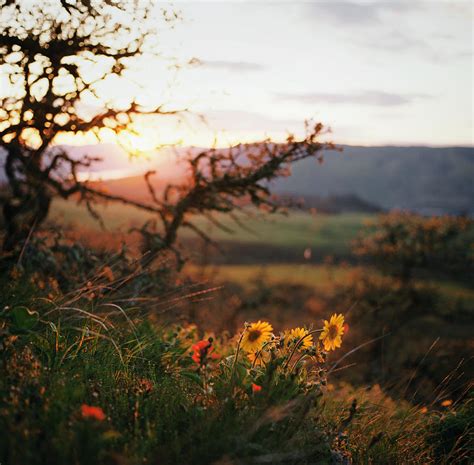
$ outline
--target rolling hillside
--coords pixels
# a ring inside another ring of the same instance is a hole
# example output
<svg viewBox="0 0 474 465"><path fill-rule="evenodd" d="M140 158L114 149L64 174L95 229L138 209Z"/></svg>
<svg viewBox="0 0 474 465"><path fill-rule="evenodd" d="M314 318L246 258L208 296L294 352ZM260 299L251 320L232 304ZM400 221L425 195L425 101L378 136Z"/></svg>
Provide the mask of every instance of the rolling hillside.
<svg viewBox="0 0 474 465"><path fill-rule="evenodd" d="M322 165L316 163L312 160L305 160L294 166L291 177L276 181L274 187L276 191L301 196L323 196L352 194L366 201L386 209L399 208L413 210L424 214L463 213L474 214L474 148L451 147L447 148L407 147L359 147L345 146L343 152L328 152Z"/></svg>
<svg viewBox="0 0 474 465"><path fill-rule="evenodd" d="M474 148L460 147L433 148L429 147L366 147L344 146L342 152L326 152L324 163L320 164L308 159L297 164L293 167L291 176L274 182L274 190L281 195L304 198L308 207L315 207L329 212L350 211L375 211L379 209L406 209L425 214L474 214ZM190 149L185 148L161 152L155 159L129 161L121 149L108 145L69 147L76 158L84 154L103 157L104 161L93 170L95 176L101 173L106 177L113 173L115 178L118 173L135 175L131 178L110 180L105 183L111 191L118 194L132 193L134 197L147 196L147 190L137 173L151 169L157 169L155 181L158 190L169 181L176 182L183 173L183 169L176 160ZM5 181L2 156L0 152L0 182Z"/></svg>

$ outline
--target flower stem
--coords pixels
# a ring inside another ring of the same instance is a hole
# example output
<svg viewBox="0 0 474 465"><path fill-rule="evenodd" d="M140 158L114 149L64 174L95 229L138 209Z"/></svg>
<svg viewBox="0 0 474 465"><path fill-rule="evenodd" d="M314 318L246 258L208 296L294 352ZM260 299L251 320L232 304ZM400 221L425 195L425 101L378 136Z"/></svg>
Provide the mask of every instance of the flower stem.
<svg viewBox="0 0 474 465"><path fill-rule="evenodd" d="M272 340L274 341L268 341L262 346L260 350L255 353L255 358L252 364L252 368L254 368L255 365L264 348L270 344L278 342L277 340Z"/></svg>
<svg viewBox="0 0 474 465"><path fill-rule="evenodd" d="M308 355L309 354L303 353L295 362L291 368L290 371L291 374L297 365L302 359Z"/></svg>
<svg viewBox="0 0 474 465"><path fill-rule="evenodd" d="M230 379L232 386L234 381L234 377L237 361L240 350L241 342L245 333L247 330L247 328L245 327L241 334L238 342L234 359L231 371L231 375Z"/></svg>
<svg viewBox="0 0 474 465"><path fill-rule="evenodd" d="M286 369L290 361L294 355L296 351L302 342L311 335L315 333L323 331L320 329L317 330L314 330L310 331L305 335L300 338L295 345L295 348L294 346L293 350L284 365L283 369Z"/></svg>

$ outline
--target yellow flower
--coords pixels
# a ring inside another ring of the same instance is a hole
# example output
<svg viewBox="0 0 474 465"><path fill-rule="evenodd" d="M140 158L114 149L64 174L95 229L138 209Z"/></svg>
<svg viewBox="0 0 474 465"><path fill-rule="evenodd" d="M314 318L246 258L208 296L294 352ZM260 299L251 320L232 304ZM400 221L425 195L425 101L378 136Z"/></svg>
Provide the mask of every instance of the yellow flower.
<svg viewBox="0 0 474 465"><path fill-rule="evenodd" d="M259 350L265 342L267 342L271 338L273 327L267 322L258 321L258 322L250 324L245 330L244 334L242 338L241 345L242 349L247 352L255 352Z"/></svg>
<svg viewBox="0 0 474 465"><path fill-rule="evenodd" d="M284 332L285 344L287 347L291 344L296 344L301 340L298 347L298 350L302 350L307 349L312 347L313 343L313 336L308 334L310 333L306 329L298 327L291 330ZM304 337L304 339L300 339Z"/></svg>
<svg viewBox="0 0 474 465"><path fill-rule="evenodd" d="M263 363L268 363L270 359L270 352L263 350L265 351L258 351L249 353L247 356L252 365L259 366L261 366L265 364ZM257 359L257 355L258 353L258 357Z"/></svg>
<svg viewBox="0 0 474 465"><path fill-rule="evenodd" d="M342 341L342 336L344 333L344 318L342 314L333 314L328 322L326 319L324 322L324 327L322 332L320 336L320 340L322 340L324 347L326 351L334 350L339 347L341 347Z"/></svg>

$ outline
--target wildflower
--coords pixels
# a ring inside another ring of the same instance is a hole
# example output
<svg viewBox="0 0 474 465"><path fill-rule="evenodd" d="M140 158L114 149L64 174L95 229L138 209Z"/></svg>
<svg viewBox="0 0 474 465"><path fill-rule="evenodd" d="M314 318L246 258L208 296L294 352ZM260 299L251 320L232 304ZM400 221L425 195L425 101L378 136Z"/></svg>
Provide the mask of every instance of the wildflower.
<svg viewBox="0 0 474 465"><path fill-rule="evenodd" d="M83 418L89 418L94 419L99 421L103 421L106 417L104 412L103 412L102 408L93 406L90 406L86 404L82 404L84 405L81 405L81 413Z"/></svg>
<svg viewBox="0 0 474 465"><path fill-rule="evenodd" d="M152 391L153 389L153 384L149 379L143 378L138 381L138 391L141 393L148 393Z"/></svg>
<svg viewBox="0 0 474 465"><path fill-rule="evenodd" d="M109 266L105 266L102 271L102 275L110 282L114 281L114 275L112 270Z"/></svg>
<svg viewBox="0 0 474 465"><path fill-rule="evenodd" d="M248 358L251 363L256 366L261 366L265 363L267 363L270 359L270 353L267 351L255 351L257 352L252 352L247 355Z"/></svg>
<svg viewBox="0 0 474 465"><path fill-rule="evenodd" d="M324 327L320 337L323 343L324 347L326 351L334 350L342 345L342 336L344 333L344 318L342 314L333 314L328 322L326 319L324 322Z"/></svg>
<svg viewBox="0 0 474 465"><path fill-rule="evenodd" d="M22 272L20 268L18 266L14 266L10 272L10 278L13 280L17 280L22 277Z"/></svg>
<svg viewBox="0 0 474 465"><path fill-rule="evenodd" d="M288 331L285 331L284 336L287 346L291 344L295 344L299 342L298 350L310 349L313 345L313 337L307 330L303 328L298 327Z"/></svg>
<svg viewBox="0 0 474 465"><path fill-rule="evenodd" d="M258 393L262 391L262 387L261 386L254 383L252 383L252 391L254 394Z"/></svg>
<svg viewBox="0 0 474 465"><path fill-rule="evenodd" d="M441 406L446 407L448 407L452 405L453 401L449 399L448 399L446 400L445 400L441 402Z"/></svg>
<svg viewBox="0 0 474 465"><path fill-rule="evenodd" d="M192 348L193 351L192 360L199 365L202 366L206 365L209 358L215 359L219 357L217 354L212 353L214 349L212 345L212 338L207 340L202 340L193 345Z"/></svg>
<svg viewBox="0 0 474 465"><path fill-rule="evenodd" d="M266 342L271 338L273 329L271 325L267 322L258 321L258 322L250 324L246 329L241 342L242 349L248 352L255 352L259 350L265 342Z"/></svg>

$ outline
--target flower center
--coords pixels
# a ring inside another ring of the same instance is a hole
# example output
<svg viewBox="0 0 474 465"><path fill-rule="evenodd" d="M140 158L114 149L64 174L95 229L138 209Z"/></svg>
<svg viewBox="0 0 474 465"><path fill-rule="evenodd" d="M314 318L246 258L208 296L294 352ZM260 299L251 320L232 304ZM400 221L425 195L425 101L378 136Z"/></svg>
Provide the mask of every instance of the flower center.
<svg viewBox="0 0 474 465"><path fill-rule="evenodd" d="M258 339L261 335L262 334L260 330L258 330L254 329L254 330L249 331L248 340L251 342L253 342Z"/></svg>
<svg viewBox="0 0 474 465"><path fill-rule="evenodd" d="M338 330L336 325L331 325L329 326L328 335L330 339L334 339L336 338L338 334Z"/></svg>

